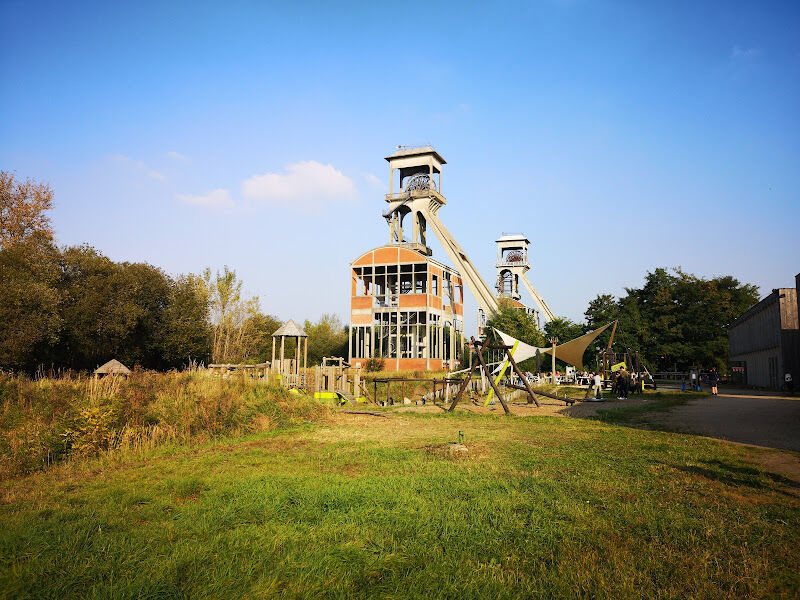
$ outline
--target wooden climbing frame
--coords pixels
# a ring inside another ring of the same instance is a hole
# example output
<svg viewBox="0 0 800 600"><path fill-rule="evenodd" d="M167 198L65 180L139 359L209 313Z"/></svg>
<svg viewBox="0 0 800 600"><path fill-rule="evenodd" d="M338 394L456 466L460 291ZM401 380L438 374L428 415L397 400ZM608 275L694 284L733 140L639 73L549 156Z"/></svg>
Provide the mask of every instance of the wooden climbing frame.
<svg viewBox="0 0 800 600"><path fill-rule="evenodd" d="M530 384L513 357L511 351L512 347L504 344L498 344L490 345L488 336L481 342L476 341L474 337L470 337L470 345L475 350L471 366L457 394L448 410L453 411L460 400L470 381L475 370L480 366L502 406L506 414L511 414L509 409L495 382L491 372L483 356L484 352L488 350L502 350L513 370L524 384L523 386L511 386L520 389L524 389L528 394L528 404L532 403L539 407L539 402Z"/></svg>

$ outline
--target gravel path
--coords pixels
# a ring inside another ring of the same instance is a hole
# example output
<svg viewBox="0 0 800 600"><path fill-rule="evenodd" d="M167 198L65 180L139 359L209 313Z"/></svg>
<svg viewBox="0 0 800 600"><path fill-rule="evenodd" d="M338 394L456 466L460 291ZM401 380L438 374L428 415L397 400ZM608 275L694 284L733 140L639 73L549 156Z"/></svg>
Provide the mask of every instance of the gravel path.
<svg viewBox="0 0 800 600"><path fill-rule="evenodd" d="M737 442L800 452L800 398L792 397L740 394L727 395L711 396L690 401L685 405L675 407L667 413L654 413L647 416L648 421L658 423L679 430Z"/></svg>

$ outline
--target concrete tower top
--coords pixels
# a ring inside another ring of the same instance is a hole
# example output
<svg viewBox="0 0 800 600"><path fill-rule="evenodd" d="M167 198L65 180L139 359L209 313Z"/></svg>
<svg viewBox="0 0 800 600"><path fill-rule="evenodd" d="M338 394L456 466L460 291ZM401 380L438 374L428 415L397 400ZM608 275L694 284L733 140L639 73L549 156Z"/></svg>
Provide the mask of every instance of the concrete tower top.
<svg viewBox="0 0 800 600"><path fill-rule="evenodd" d="M390 164L391 168L402 168L406 166L427 165L432 162L437 172L441 170L441 165L447 164L444 158L431 146L425 146L421 147L399 147L397 151L385 158Z"/></svg>
<svg viewBox="0 0 800 600"><path fill-rule="evenodd" d="M501 237L495 240L497 244L508 242L516 242L523 243L526 245L530 244L530 240L526 238L526 236L522 234L508 234L504 233Z"/></svg>

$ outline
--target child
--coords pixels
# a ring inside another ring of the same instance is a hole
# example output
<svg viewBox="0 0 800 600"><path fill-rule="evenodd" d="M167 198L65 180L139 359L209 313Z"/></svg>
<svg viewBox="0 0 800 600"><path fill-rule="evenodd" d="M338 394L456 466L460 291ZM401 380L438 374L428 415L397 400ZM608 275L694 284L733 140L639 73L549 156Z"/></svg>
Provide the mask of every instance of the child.
<svg viewBox="0 0 800 600"><path fill-rule="evenodd" d="M719 377L717 373L716 368L712 368L709 374L709 383L711 387L712 395L716 396L718 393L717 384L718 386Z"/></svg>

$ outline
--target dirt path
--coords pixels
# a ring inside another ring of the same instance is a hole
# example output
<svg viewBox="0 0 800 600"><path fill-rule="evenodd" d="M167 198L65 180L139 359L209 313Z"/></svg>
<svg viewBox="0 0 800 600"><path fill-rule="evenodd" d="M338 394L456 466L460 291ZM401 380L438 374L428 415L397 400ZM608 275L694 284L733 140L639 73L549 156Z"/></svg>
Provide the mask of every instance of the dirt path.
<svg viewBox="0 0 800 600"><path fill-rule="evenodd" d="M800 398L790 398L778 396L748 395L720 395L692 400L684 405L675 407L667 413L653 413L647 416L647 420L676 430L699 434L741 443L750 444L771 448L791 450L800 452Z"/></svg>

